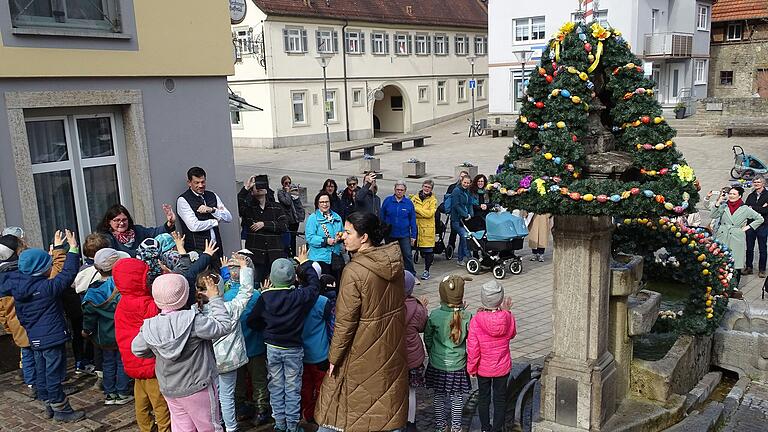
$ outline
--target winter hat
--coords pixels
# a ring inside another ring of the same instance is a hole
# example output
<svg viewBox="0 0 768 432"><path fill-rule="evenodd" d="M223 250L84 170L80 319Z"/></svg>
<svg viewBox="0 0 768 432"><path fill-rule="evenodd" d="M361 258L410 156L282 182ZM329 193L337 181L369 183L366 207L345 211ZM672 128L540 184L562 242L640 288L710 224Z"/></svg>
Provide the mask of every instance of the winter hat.
<svg viewBox="0 0 768 432"><path fill-rule="evenodd" d="M504 295L504 289L500 282L496 280L492 280L482 285L481 294L481 302L483 307L489 309L496 309L501 305Z"/></svg>
<svg viewBox="0 0 768 432"><path fill-rule="evenodd" d="M254 189L269 189L269 185L268 176L266 175L256 175L254 179L255 180L254 185Z"/></svg>
<svg viewBox="0 0 768 432"><path fill-rule="evenodd" d="M327 274L320 275L320 289L322 294L332 291L335 292L337 291L337 281L335 277Z"/></svg>
<svg viewBox="0 0 768 432"><path fill-rule="evenodd" d="M405 290L405 296L408 297L412 295L415 283L415 276L410 271L406 270L405 272L404 270L405 280L404 286Z"/></svg>
<svg viewBox="0 0 768 432"><path fill-rule="evenodd" d="M273 286L278 288L287 287L293 285L296 275L293 263L289 260L284 258L279 258L272 263L270 275L270 280Z"/></svg>
<svg viewBox="0 0 768 432"><path fill-rule="evenodd" d="M466 276L454 275L448 275L443 278L439 285L439 291L441 302L450 305L459 305L463 304L464 288L465 281L471 281L473 278Z"/></svg>
<svg viewBox="0 0 768 432"><path fill-rule="evenodd" d="M146 238L139 246L136 257L145 262L149 266L148 279L148 283L152 283L155 279L157 277L162 274L162 270L160 266L160 255L161 255L157 240L153 238Z"/></svg>
<svg viewBox="0 0 768 432"><path fill-rule="evenodd" d="M2 232L2 236L8 235L12 235L17 238L20 239L24 237L24 232L22 228L18 227L6 227Z"/></svg>
<svg viewBox="0 0 768 432"><path fill-rule="evenodd" d="M180 309L186 305L189 295L189 288L188 281L181 275L174 273L161 275L155 279L152 285L152 295L158 308L165 312L170 312Z"/></svg>
<svg viewBox="0 0 768 432"><path fill-rule="evenodd" d="M169 250L161 254L160 259L165 266L172 270L174 270L178 264L180 260L180 255L178 251L173 250Z"/></svg>
<svg viewBox="0 0 768 432"><path fill-rule="evenodd" d="M103 248L96 252L94 256L94 268L103 272L111 272L114 265L119 259L126 258L130 258L129 254L110 248Z"/></svg>
<svg viewBox="0 0 768 432"><path fill-rule="evenodd" d="M18 239L15 235L7 234L0 237L0 261L5 261L11 259L15 254L18 247Z"/></svg>
<svg viewBox="0 0 768 432"><path fill-rule="evenodd" d="M45 250L35 248L25 250L20 256L18 265L19 270L22 274L34 276L41 276L51 269L52 265L52 258Z"/></svg>
<svg viewBox="0 0 768 432"><path fill-rule="evenodd" d="M162 253L168 252L175 247L175 242L170 234L166 233L162 233L154 238L156 240L158 247Z"/></svg>

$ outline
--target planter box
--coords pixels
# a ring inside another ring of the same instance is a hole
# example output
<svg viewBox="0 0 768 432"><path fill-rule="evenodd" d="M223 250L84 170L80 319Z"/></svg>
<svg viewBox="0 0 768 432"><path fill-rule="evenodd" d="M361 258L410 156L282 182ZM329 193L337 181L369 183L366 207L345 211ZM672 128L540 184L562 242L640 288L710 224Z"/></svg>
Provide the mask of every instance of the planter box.
<svg viewBox="0 0 768 432"><path fill-rule="evenodd" d="M462 171L466 171L468 172L471 179L475 179L473 178L478 175L478 170L479 170L478 166L473 166L469 167L463 166L456 166L454 172L454 178L458 178L460 172Z"/></svg>
<svg viewBox="0 0 768 432"><path fill-rule="evenodd" d="M408 177L417 178L425 176L426 172L426 162L420 162L402 162L402 172L404 177Z"/></svg>
<svg viewBox="0 0 768 432"><path fill-rule="evenodd" d="M298 186L298 189L301 203L305 205L308 203L307 200L307 188L303 186Z"/></svg>
<svg viewBox="0 0 768 432"><path fill-rule="evenodd" d="M363 173L372 172L376 172L380 171L380 159L378 158L367 159L363 158L365 159L360 159L359 164L359 172Z"/></svg>

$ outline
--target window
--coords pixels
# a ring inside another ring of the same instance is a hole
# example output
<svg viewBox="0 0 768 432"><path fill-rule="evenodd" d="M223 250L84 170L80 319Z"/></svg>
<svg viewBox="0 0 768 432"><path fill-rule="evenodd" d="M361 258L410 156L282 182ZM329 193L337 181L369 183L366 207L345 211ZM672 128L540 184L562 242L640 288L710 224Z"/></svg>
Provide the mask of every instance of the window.
<svg viewBox="0 0 768 432"><path fill-rule="evenodd" d="M332 123L338 121L336 110L336 90L328 90L326 93L324 110L325 112L325 118L327 122Z"/></svg>
<svg viewBox="0 0 768 432"><path fill-rule="evenodd" d="M96 229L107 209L116 203L131 205L123 200L131 195L123 187L123 177L117 129L119 117L114 113L91 115L74 115L42 118L29 118L25 121L42 236L49 240L57 229L69 229L78 233L81 238Z"/></svg>
<svg viewBox="0 0 768 432"><path fill-rule="evenodd" d="M456 35L455 38L455 51L456 55L462 56L468 54L468 37L461 35Z"/></svg>
<svg viewBox="0 0 768 432"><path fill-rule="evenodd" d="M476 95L477 99L485 99L485 87L484 89L485 80L483 79L479 79L477 80L476 81Z"/></svg>
<svg viewBox="0 0 768 432"><path fill-rule="evenodd" d="M694 79L695 79L694 84L707 84L707 60L703 59L696 59L694 65L695 72Z"/></svg>
<svg viewBox="0 0 768 432"><path fill-rule="evenodd" d="M411 54L412 50L411 43L412 43L412 39L411 35L403 34L397 34L395 37L395 53L398 55L407 55Z"/></svg>
<svg viewBox="0 0 768 432"><path fill-rule="evenodd" d="M353 88L352 91L352 105L355 106L362 106L364 105L363 98L363 89L361 88Z"/></svg>
<svg viewBox="0 0 768 432"><path fill-rule="evenodd" d="M306 30L298 28L283 28L284 50L289 53L307 53L307 35Z"/></svg>
<svg viewBox="0 0 768 432"><path fill-rule="evenodd" d="M361 32L351 31L346 33L345 38L346 42L345 42L347 53L354 54L363 54L365 51L365 35Z"/></svg>
<svg viewBox="0 0 768 432"><path fill-rule="evenodd" d="M487 37L481 36L476 36L474 42L474 54L477 56L483 56L487 54L487 48L488 42Z"/></svg>
<svg viewBox="0 0 768 432"><path fill-rule="evenodd" d="M545 17L533 17L531 18L522 18L513 20L514 36L515 42L520 42L537 40L541 40L545 39L546 28L545 27Z"/></svg>
<svg viewBox="0 0 768 432"><path fill-rule="evenodd" d="M293 122L294 125L304 125L308 124L306 117L306 91L297 91L292 93L292 100Z"/></svg>
<svg viewBox="0 0 768 432"><path fill-rule="evenodd" d="M434 55L448 55L448 37L445 35L434 35Z"/></svg>
<svg viewBox="0 0 768 432"><path fill-rule="evenodd" d="M705 31L709 29L708 25L709 21L709 7L707 6L699 5L697 9L697 30L703 30Z"/></svg>
<svg viewBox="0 0 768 432"><path fill-rule="evenodd" d="M389 35L385 33L372 33L371 35L372 53L377 55L388 54L389 52Z"/></svg>
<svg viewBox="0 0 768 432"><path fill-rule="evenodd" d="M14 27L39 27L94 30L113 33L121 32L121 23L118 0L9 0L12 23Z"/></svg>
<svg viewBox="0 0 768 432"><path fill-rule="evenodd" d="M460 102L464 102L467 100L466 95L466 80L457 80L457 100Z"/></svg>
<svg viewBox="0 0 768 432"><path fill-rule="evenodd" d="M232 126L242 126L241 120L241 116L239 111L230 111L230 121Z"/></svg>
<svg viewBox="0 0 768 432"><path fill-rule="evenodd" d="M321 29L316 31L317 49L317 53L334 53L338 52L338 34L335 30L327 29Z"/></svg>
<svg viewBox="0 0 768 432"><path fill-rule="evenodd" d="M446 81L442 80L438 81L437 82L437 102L440 104L444 104L448 102L447 100Z"/></svg>
<svg viewBox="0 0 768 432"><path fill-rule="evenodd" d="M403 111L403 97L401 96L391 96L390 99L390 104L392 111Z"/></svg>
<svg viewBox="0 0 768 432"><path fill-rule="evenodd" d="M428 102L429 100L428 86L419 86L418 89L418 101L421 102Z"/></svg>
<svg viewBox="0 0 768 432"><path fill-rule="evenodd" d="M652 9L651 14L651 33L655 35L658 31L658 25L659 9Z"/></svg>
<svg viewBox="0 0 768 432"><path fill-rule="evenodd" d="M742 38L742 23L729 23L727 29L727 41L740 41Z"/></svg>
<svg viewBox="0 0 768 432"><path fill-rule="evenodd" d="M545 18L543 17L531 18L531 40L541 40L545 39L546 28L545 27Z"/></svg>
<svg viewBox="0 0 768 432"><path fill-rule="evenodd" d="M427 35L416 35L415 46L415 53L418 55L426 55L431 53L431 38Z"/></svg>
<svg viewBox="0 0 768 432"><path fill-rule="evenodd" d="M733 71L720 71L720 84L723 85L733 85Z"/></svg>

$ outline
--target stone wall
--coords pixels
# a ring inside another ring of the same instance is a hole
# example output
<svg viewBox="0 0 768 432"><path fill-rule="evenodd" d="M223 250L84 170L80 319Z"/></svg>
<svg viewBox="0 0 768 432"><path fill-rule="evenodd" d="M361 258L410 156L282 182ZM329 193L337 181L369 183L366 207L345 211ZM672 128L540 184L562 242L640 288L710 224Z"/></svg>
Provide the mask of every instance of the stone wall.
<svg viewBox="0 0 768 432"><path fill-rule="evenodd" d="M708 135L725 135L725 129L730 122L736 120L742 122L751 118L755 120L755 123L765 124L768 120L768 99L747 97L749 98L708 98L698 101L697 112L694 118L696 119L700 131ZM740 131L742 135L747 134Z"/></svg>
<svg viewBox="0 0 768 432"><path fill-rule="evenodd" d="M768 68L768 24L754 24L750 22L750 26L744 29L743 36L746 40L733 42L725 42L725 24L718 25L713 24L713 42L710 48L709 77L709 97L728 98L740 98L749 97L756 91L755 78L757 69ZM721 85L720 80L720 71L733 71L733 85Z"/></svg>

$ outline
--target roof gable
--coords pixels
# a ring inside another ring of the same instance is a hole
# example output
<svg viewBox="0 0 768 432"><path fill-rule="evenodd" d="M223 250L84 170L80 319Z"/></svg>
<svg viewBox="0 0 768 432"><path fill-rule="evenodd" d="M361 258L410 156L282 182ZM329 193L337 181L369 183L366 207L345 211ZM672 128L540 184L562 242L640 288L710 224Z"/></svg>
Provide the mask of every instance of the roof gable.
<svg viewBox="0 0 768 432"><path fill-rule="evenodd" d="M712 21L717 22L752 19L768 17L768 0L719 0L713 5L712 14Z"/></svg>

